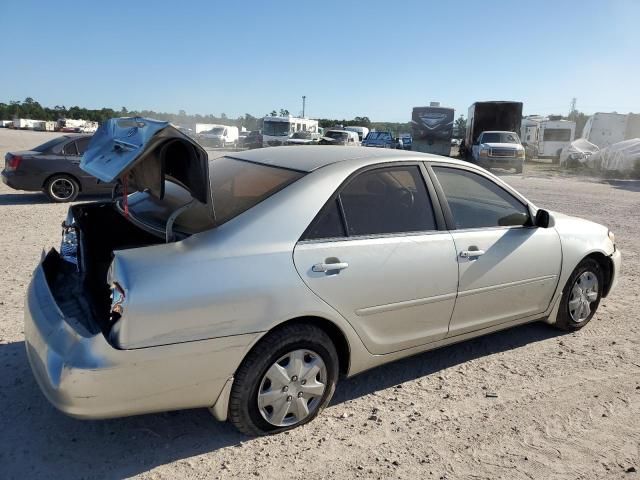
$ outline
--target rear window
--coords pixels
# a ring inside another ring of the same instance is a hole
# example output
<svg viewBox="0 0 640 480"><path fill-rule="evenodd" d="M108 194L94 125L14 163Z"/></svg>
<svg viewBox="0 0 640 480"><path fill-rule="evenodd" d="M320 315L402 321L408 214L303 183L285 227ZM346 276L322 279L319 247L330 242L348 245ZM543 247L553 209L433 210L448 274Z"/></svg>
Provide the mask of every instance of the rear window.
<svg viewBox="0 0 640 480"><path fill-rule="evenodd" d="M49 150L53 147L69 139L65 136L62 136L48 141L32 149L33 151L44 152L48 151Z"/></svg>
<svg viewBox="0 0 640 480"><path fill-rule="evenodd" d="M223 157L211 162L209 168L210 180L214 211L217 225L223 224L281 190L303 176L303 172L248 162L227 157Z"/></svg>

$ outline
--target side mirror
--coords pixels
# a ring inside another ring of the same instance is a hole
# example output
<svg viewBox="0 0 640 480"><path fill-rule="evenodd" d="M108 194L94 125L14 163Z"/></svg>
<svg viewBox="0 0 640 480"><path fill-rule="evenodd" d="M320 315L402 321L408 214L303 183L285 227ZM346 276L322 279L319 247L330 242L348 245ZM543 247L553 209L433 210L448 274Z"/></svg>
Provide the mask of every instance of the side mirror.
<svg viewBox="0 0 640 480"><path fill-rule="evenodd" d="M554 226L554 222L553 218L548 211L542 209L538 209L535 218L535 226L542 228L549 228Z"/></svg>

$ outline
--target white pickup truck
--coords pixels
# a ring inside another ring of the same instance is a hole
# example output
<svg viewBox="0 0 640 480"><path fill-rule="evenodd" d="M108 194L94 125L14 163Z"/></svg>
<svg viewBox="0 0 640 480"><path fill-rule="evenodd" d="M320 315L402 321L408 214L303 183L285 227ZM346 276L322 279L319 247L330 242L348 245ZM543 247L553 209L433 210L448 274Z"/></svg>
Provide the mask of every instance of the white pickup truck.
<svg viewBox="0 0 640 480"><path fill-rule="evenodd" d="M478 138L478 142L472 146L472 152L473 162L485 168L495 167L504 168L514 168L517 173L522 173L525 156L525 150L518 136L515 132L503 131L486 131L481 133Z"/></svg>

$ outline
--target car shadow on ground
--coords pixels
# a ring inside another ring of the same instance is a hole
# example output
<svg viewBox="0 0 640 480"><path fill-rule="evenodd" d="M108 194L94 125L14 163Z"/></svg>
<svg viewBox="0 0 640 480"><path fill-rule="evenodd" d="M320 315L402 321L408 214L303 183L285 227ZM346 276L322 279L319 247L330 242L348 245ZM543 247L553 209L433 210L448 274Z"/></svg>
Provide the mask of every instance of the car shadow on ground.
<svg viewBox="0 0 640 480"><path fill-rule="evenodd" d="M4 435L0 443L0 462L7 478L65 478L72 472L75 478L123 478L146 472L159 465L182 460L198 463L192 457L250 440L236 431L230 424L216 422L205 408L108 420L84 421L68 417L54 409L42 395L31 373L25 353L24 341L0 345L0 428ZM557 336L559 332L543 324L531 324L446 347L388 364L339 383L332 405L367 395L475 359Z"/></svg>
<svg viewBox="0 0 640 480"><path fill-rule="evenodd" d="M603 180L603 184L604 183L608 184L617 189L627 190L633 192L640 192L640 180L615 180Z"/></svg>
<svg viewBox="0 0 640 480"><path fill-rule="evenodd" d="M22 205L41 204L52 203L46 195L42 193L11 193L7 194L0 194L0 205Z"/></svg>
<svg viewBox="0 0 640 480"><path fill-rule="evenodd" d="M0 194L0 206L5 205L24 205L47 204L55 204L43 193L36 192L34 193L16 193ZM76 200L77 202L88 201L102 200L109 197L109 194L105 195L80 195Z"/></svg>

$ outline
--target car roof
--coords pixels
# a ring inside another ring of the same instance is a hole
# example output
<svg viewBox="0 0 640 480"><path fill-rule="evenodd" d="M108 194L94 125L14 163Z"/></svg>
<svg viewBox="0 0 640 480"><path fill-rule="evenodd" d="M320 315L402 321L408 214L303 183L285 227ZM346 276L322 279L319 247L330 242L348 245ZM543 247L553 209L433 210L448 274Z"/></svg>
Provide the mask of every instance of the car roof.
<svg viewBox="0 0 640 480"><path fill-rule="evenodd" d="M360 163L375 163L412 160L445 162L455 164L464 164L464 162L436 155L412 151L346 146L322 146L307 145L303 146L291 146L273 147L229 153L227 157L278 167L301 171L310 172L322 167L339 162L356 161Z"/></svg>

